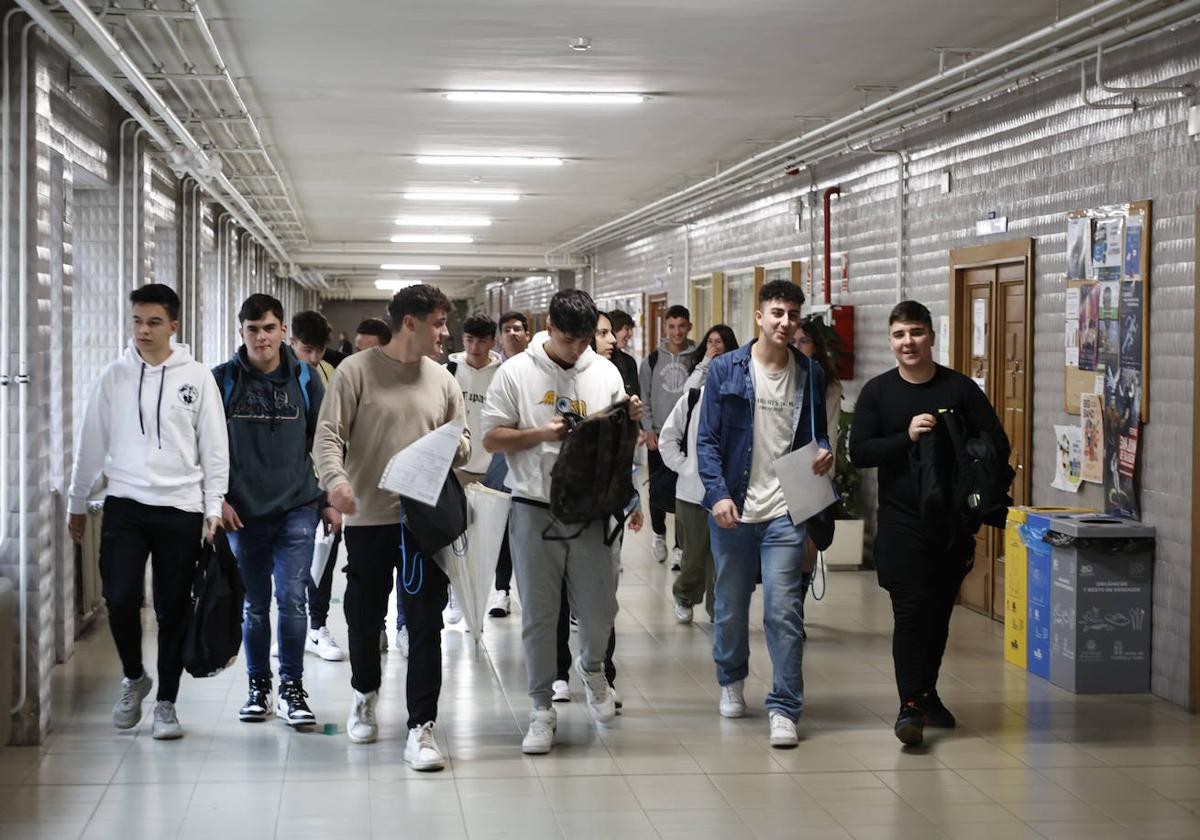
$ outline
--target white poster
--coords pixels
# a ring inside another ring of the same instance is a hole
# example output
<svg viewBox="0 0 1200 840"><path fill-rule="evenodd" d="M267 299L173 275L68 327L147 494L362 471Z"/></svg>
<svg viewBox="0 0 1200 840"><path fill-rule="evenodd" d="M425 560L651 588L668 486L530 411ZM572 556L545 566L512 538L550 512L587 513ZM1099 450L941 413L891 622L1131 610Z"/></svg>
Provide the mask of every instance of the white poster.
<svg viewBox="0 0 1200 840"><path fill-rule="evenodd" d="M1082 455L1083 431L1081 427L1057 425L1054 427L1057 447L1056 474L1051 486L1067 492L1078 492L1082 482Z"/></svg>
<svg viewBox="0 0 1200 840"><path fill-rule="evenodd" d="M979 298L974 301L972 353L976 357L982 357L987 355L986 337L987 331L987 299Z"/></svg>
<svg viewBox="0 0 1200 840"><path fill-rule="evenodd" d="M939 316L938 325L938 332L936 344L936 348L937 362L944 366L950 366L950 320L949 316Z"/></svg>
<svg viewBox="0 0 1200 840"><path fill-rule="evenodd" d="M1081 296L1079 287L1070 287L1066 289L1065 324L1065 365L1078 368L1079 362L1079 330L1078 315Z"/></svg>

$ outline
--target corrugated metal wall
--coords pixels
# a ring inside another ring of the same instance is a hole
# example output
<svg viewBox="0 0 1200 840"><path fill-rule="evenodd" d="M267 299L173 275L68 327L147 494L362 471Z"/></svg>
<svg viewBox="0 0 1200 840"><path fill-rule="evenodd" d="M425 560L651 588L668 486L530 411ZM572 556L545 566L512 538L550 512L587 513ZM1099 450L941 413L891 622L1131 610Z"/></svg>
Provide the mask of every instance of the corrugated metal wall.
<svg viewBox="0 0 1200 840"><path fill-rule="evenodd" d="M1194 210L1200 198L1200 151L1186 133L1186 104L1179 99L1149 98L1137 112L1095 111L1081 106L1076 72L1066 72L910 133L898 143L909 152L904 250L906 295L925 302L936 316L949 314L948 251L955 248L1020 237L1036 238L1033 496L1035 504L1080 503L1102 507L1100 488L1089 484L1082 496L1069 496L1048 487L1053 477L1053 424L1078 421L1063 412L1065 214L1073 209L1150 198L1154 203L1151 285L1151 418L1142 441L1142 500L1145 521L1158 527L1152 688L1155 694L1186 704L1190 575L1189 472L1193 388L1191 384ZM838 183L844 192L832 211L832 251L850 253L850 291L841 301L856 305L857 382L848 383L847 393L854 397L864 381L894 365L886 338L886 314L896 299L895 158L858 156L825 163L816 170L815 189ZM817 243L817 277L820 271L821 214L807 213L797 233L790 199L807 197L812 185L807 172L761 196L691 224L688 260L691 276L811 256L811 243ZM678 227L601 251L596 258L595 295L600 296L667 289L673 301L687 303L683 231ZM1196 82L1200 68L1200 31L1195 25L1106 58L1106 73L1117 86ZM992 210L1009 219L1009 233L983 239L974 236L974 223ZM952 172L952 193L941 194L941 172Z"/></svg>

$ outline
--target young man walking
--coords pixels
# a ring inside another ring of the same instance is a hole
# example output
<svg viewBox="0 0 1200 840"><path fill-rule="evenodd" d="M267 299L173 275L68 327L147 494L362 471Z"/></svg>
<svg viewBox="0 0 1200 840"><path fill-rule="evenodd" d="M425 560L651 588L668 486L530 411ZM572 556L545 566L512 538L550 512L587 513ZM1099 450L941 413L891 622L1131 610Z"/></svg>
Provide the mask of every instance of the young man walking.
<svg viewBox="0 0 1200 840"><path fill-rule="evenodd" d="M816 439L820 451L810 465L814 474L826 475L835 461L827 438L824 403L825 383L822 369L790 345L799 324L804 297L799 285L775 280L762 286L755 318L760 332L756 340L712 360L706 381L696 443L698 470L705 492L703 505L711 511L710 538L716 574L713 653L721 692L719 711L723 717L736 718L745 715L744 682L749 670L749 605L760 572L764 591L764 628L773 670L772 688L766 697L771 746L785 748L798 745L796 723L803 709L804 586L805 524L792 521L774 465L778 459Z"/></svg>
<svg viewBox="0 0 1200 840"><path fill-rule="evenodd" d="M909 452L923 436L935 432L940 411L950 410L964 419L972 436L985 433L1003 443L1003 456L1007 458L1009 445L1000 422L982 390L968 377L933 362L935 338L930 311L915 300L897 303L889 315L889 339L898 367L871 379L862 389L856 405L850 438L850 458L857 468L878 468L878 519L874 555L879 585L890 593L894 617L893 655L896 680L901 705L894 729L899 740L908 746L922 743L924 726L952 728L957 722L938 696L937 683L954 603L961 583L973 564L975 539L964 525L947 531L944 522L933 525L923 520Z"/></svg>
<svg viewBox="0 0 1200 840"><path fill-rule="evenodd" d="M334 506L344 514L348 563L345 602L354 695L346 729L352 743L370 743L377 739L376 707L381 683L379 633L384 622L396 567L420 562L422 575L401 593L410 641L406 689L408 705L408 736L403 757L416 770L440 770L445 764L433 734L442 679L440 634L449 580L433 558L418 558L417 539L402 520L400 497L378 487L384 468L393 455L444 424L453 422L465 427L453 465L467 463L471 448L462 393L455 379L432 358L441 355L451 303L437 287L419 283L396 292L387 309L395 330L389 344L355 353L341 365L322 406L315 450L320 480Z"/></svg>
<svg viewBox="0 0 1200 840"><path fill-rule="evenodd" d="M666 311L664 319L665 338L642 362L640 370L640 392L645 400L645 410L642 423L645 433L650 481L654 483L658 475L667 469L658 450L658 437L671 411L684 391L690 371L688 355L696 346L687 338L692 326L689 311L681 305L673 305ZM652 557L657 562L664 562L668 554L666 539L666 511L661 505L661 501L650 497L650 508L652 529L655 535L652 547ZM681 552L677 536L672 553L672 570L680 569Z"/></svg>
<svg viewBox="0 0 1200 840"><path fill-rule="evenodd" d="M153 600L158 629L158 690L151 735L160 740L182 737L175 706L183 668L182 649L192 610L192 584L203 538L210 540L220 523L222 499L227 489L229 461L220 393L206 367L193 359L185 346L170 343L179 328L179 298L168 285L148 284L132 291L132 338L121 358L108 366L94 385L85 410L68 493L68 532L75 542L83 541L88 497L102 475L107 478L99 562L110 627L124 671L121 696L113 710L113 724L119 729L133 729L141 719L141 705L153 684L143 667L141 612L147 554L151 556Z"/></svg>
<svg viewBox="0 0 1200 840"><path fill-rule="evenodd" d="M628 393L640 395L641 390L638 363L626 350L634 330L634 323L632 317L626 312L619 310L613 310L607 313L611 327L614 344L610 359L620 372Z"/></svg>
<svg viewBox="0 0 1200 840"><path fill-rule="evenodd" d="M575 669L584 682L589 708L597 721L606 722L615 716L615 699L604 676L604 658L617 609L616 590L617 565L605 540L606 521L591 522L570 539L563 539L577 527L564 532L549 510L550 472L568 430L564 418L570 415L588 416L625 398L624 386L617 368L590 349L598 317L592 298L580 290L558 291L550 301L546 332L535 336L527 351L502 366L491 383L483 413L484 446L489 450L506 454L513 496L509 532L523 607L523 641L533 709L522 747L524 753L539 754L551 751L557 721L551 698L556 671L556 630L564 580L572 609L578 619L580 652ZM630 416L641 420L640 398L631 398Z"/></svg>

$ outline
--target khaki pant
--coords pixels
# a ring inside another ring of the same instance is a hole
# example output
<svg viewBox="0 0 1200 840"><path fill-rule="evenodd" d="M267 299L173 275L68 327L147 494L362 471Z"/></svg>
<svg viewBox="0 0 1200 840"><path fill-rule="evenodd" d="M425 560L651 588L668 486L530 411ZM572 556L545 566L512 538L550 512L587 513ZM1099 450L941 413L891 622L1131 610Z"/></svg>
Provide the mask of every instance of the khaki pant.
<svg viewBox="0 0 1200 840"><path fill-rule="evenodd" d="M709 514L702 506L676 499L676 533L682 549L681 569L673 587L674 598L686 605L694 606L704 602L711 621L713 614L714 563L710 547Z"/></svg>

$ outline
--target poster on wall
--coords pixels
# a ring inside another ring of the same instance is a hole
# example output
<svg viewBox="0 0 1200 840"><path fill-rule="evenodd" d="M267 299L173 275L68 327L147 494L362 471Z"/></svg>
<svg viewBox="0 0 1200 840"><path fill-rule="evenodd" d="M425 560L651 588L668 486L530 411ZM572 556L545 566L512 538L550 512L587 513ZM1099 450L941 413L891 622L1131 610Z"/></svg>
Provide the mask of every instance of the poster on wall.
<svg viewBox="0 0 1200 840"><path fill-rule="evenodd" d="M1081 470L1082 430L1079 426L1055 425L1055 431L1058 453L1056 461L1056 474L1051 486L1067 492L1078 492L1082 483Z"/></svg>
<svg viewBox="0 0 1200 840"><path fill-rule="evenodd" d="M1141 217L1130 216L1126 223L1125 232L1124 257L1124 266L1123 273L1126 278L1140 279L1141 270L1142 240L1143 231Z"/></svg>
<svg viewBox="0 0 1200 840"><path fill-rule="evenodd" d="M1104 433L1102 407L1102 395L1084 392L1081 396L1081 465L1080 474L1081 480L1096 483L1103 483Z"/></svg>
<svg viewBox="0 0 1200 840"><path fill-rule="evenodd" d="M1067 279L1083 280L1090 277L1091 249L1091 221L1085 217L1068 218L1067 233Z"/></svg>
<svg viewBox="0 0 1200 840"><path fill-rule="evenodd" d="M1104 403L1104 492L1106 513L1136 519L1140 518L1135 481L1136 476L1141 423L1140 419L1141 371L1111 369L1106 371Z"/></svg>
<svg viewBox="0 0 1200 840"><path fill-rule="evenodd" d="M1065 347L1065 362L1067 366L1078 367L1079 361L1079 314L1080 292L1079 287L1069 287L1066 291Z"/></svg>
<svg viewBox="0 0 1200 840"><path fill-rule="evenodd" d="M1099 309L1100 317L1098 331L1098 369L1117 366L1119 359L1119 320L1120 282L1112 281L1099 283L1100 304Z"/></svg>
<svg viewBox="0 0 1200 840"><path fill-rule="evenodd" d="M1123 220L1120 218L1096 219L1092 233L1092 259L1094 275L1101 280L1120 280L1122 264L1122 232Z"/></svg>
<svg viewBox="0 0 1200 840"><path fill-rule="evenodd" d="M1100 285L1096 283L1086 283L1079 288L1080 298L1077 316L1079 333L1079 353L1078 368L1083 371L1096 371L1098 363L1099 345L1100 299Z"/></svg>
<svg viewBox="0 0 1200 840"><path fill-rule="evenodd" d="M1141 372L1142 368L1143 321L1142 304L1142 286L1140 280L1126 280L1121 283L1120 310L1120 335L1119 364L1121 368Z"/></svg>
<svg viewBox="0 0 1200 840"><path fill-rule="evenodd" d="M976 357L984 357L987 353L987 301L981 297L974 301L972 325L972 355Z"/></svg>

